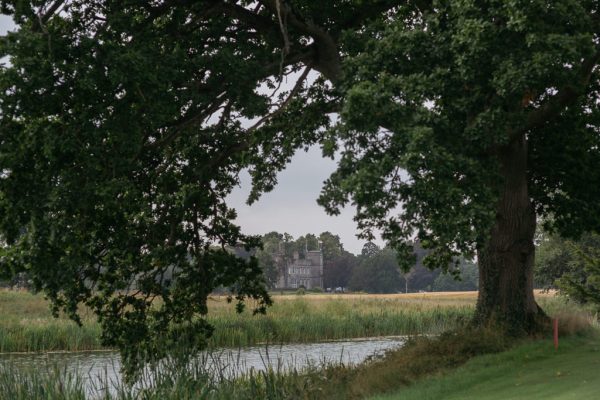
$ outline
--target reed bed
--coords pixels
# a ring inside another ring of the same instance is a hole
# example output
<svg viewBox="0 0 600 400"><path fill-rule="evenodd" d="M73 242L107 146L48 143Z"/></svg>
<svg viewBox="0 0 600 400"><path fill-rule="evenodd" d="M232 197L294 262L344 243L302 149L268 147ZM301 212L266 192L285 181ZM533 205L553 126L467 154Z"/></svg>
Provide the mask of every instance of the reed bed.
<svg viewBox="0 0 600 400"><path fill-rule="evenodd" d="M222 306L217 299L213 301L209 319L216 327L212 342L218 345L232 347L249 345L266 342L278 343L287 342L310 342L348 338L419 334L426 333L435 334L455 327L470 317L473 311L473 303L453 300L444 303L437 301L424 301L416 299L409 299L374 297L323 298L317 295L288 299L276 298L274 306L268 310L267 315L252 316L248 313L238 314L227 308L217 312Z"/></svg>
<svg viewBox="0 0 600 400"><path fill-rule="evenodd" d="M215 326L215 335L210 339L213 346L234 347L265 343L281 343L310 342L350 338L413 334L418 333L437 333L454 327L469 316L473 310L473 295L436 296L326 295L282 296L274 295L275 305L264 315L253 316L251 312L237 313L224 297L214 297L210 299L208 320ZM41 296L22 291L0 291L0 352L71 351L102 349L99 339L100 329L92 314L84 310L82 328L64 317L56 319L51 316L45 299Z"/></svg>
<svg viewBox="0 0 600 400"><path fill-rule="evenodd" d="M219 347L235 347L266 343L300 343L366 337L418 334L435 334L458 326L472 315L476 298L476 292L456 292L452 293L429 293L378 295L358 294L336 294L274 295L274 306L269 309L266 315L253 316L251 312L237 313L224 297L214 296L209 301L209 320L216 328L210 344ZM88 310L82 310L83 322L82 328L63 316L55 320L50 314L47 301L42 296L23 291L1 290L0 295L0 352L81 351L101 349L99 324ZM551 314L561 309L563 301L555 299L552 294L539 294L543 307L549 309Z"/></svg>
<svg viewBox="0 0 600 400"><path fill-rule="evenodd" d="M208 369L205 360L197 360L184 367L176 360L171 365L167 364L157 369L148 369L132 386L119 381L111 381L106 375L94 376L81 371L75 372L53 364L42 365L38 368L25 370L6 365L0 364L0 398L15 400L172 400L188 399L227 400L233 399L244 400L267 399L279 400L290 399L318 399L320 390L329 377L346 375L354 368L339 364L316 364L303 369L275 367L264 370L252 370L232 376L223 376L215 375L213 369L225 370L226 366L214 366Z"/></svg>
<svg viewBox="0 0 600 400"><path fill-rule="evenodd" d="M78 351L98 349L102 346L99 341L100 333L100 328L92 314L85 310L82 314L83 326L81 327L65 317L55 318L50 313L48 303L41 295L35 295L26 291L18 291L2 290L0 294L0 352L27 352L50 351Z"/></svg>

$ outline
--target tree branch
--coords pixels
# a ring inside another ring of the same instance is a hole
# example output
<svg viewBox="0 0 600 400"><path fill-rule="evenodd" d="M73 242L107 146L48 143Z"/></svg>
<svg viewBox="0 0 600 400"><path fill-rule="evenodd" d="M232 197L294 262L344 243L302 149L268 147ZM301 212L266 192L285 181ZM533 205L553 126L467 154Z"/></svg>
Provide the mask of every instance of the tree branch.
<svg viewBox="0 0 600 400"><path fill-rule="evenodd" d="M40 17L41 23L45 24L56 12L66 1L67 0L56 0Z"/></svg>
<svg viewBox="0 0 600 400"><path fill-rule="evenodd" d="M265 122L272 119L281 113L289 104L299 90L303 82L306 78L312 67L307 67L286 99L278 109L269 115L264 117L259 121L247 130L248 135L247 135L237 143L222 151L205 166L205 167L209 169L218 167L223 162L230 156L233 154L248 150L251 144L251 134L255 131ZM329 110L323 110L323 112L332 112L337 111L337 104L328 104L332 108Z"/></svg>
<svg viewBox="0 0 600 400"><path fill-rule="evenodd" d="M545 122L554 118L559 115L562 110L567 106L574 103L579 97L585 93L585 89L589 84L595 68L600 60L600 47L597 52L591 57L583 62L581 66L579 80L572 85L561 88L557 94L545 104L539 108L531 112L528 116L524 127L509 133L509 141L512 141L529 131L544 124Z"/></svg>
<svg viewBox="0 0 600 400"><path fill-rule="evenodd" d="M184 116L171 125L172 132L162 139L148 145L151 148L161 147L172 143L184 130L184 129L207 118L219 109L225 100L226 91L216 97L209 107L198 110L196 112Z"/></svg>
<svg viewBox="0 0 600 400"><path fill-rule="evenodd" d="M313 68L319 71L328 79L335 82L341 79L341 63L338 46L333 36L324 29L310 21L306 21L299 17L290 6L285 3L278 0L266 0L265 2L269 8L273 13L281 13L283 19L287 20L291 26L301 33L311 37L314 41L313 48L317 51L313 60Z"/></svg>
<svg viewBox="0 0 600 400"><path fill-rule="evenodd" d="M263 123L267 122L282 112L287 106L298 92L303 84L312 68L309 66L307 66L297 81L287 97L282 103L278 109L271 113L264 116L256 123L246 131L250 133L258 129Z"/></svg>

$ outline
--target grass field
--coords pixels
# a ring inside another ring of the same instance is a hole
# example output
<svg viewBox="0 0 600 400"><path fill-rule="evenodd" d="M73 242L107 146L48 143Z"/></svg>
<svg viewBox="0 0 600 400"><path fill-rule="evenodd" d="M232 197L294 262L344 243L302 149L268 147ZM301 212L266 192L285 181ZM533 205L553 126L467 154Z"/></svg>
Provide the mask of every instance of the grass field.
<svg viewBox="0 0 600 400"><path fill-rule="evenodd" d="M238 315L224 297L212 297L209 302L209 319L216 328L211 345L234 347L267 342L278 343L311 342L349 338L430 333L434 334L456 327L469 318L474 309L476 292L393 294L389 295L339 294L274 295L274 304L265 315L252 316L250 311ZM6 291L0 291L0 352L56 351L65 350L74 351L100 349L100 328L91 312L83 312L83 328L64 318L55 319L50 315L47 302L42 296L20 291ZM549 295L539 294L538 299L546 310L552 314L564 307L564 303Z"/></svg>
<svg viewBox="0 0 600 400"><path fill-rule="evenodd" d="M530 342L504 353L480 356L473 359L461 367L443 376L422 380L409 387L389 395L376 397L372 400L506 400L513 399L542 400L567 400L600 399L600 335L597 331L593 334L571 337L561 341L558 351L554 351L551 340Z"/></svg>

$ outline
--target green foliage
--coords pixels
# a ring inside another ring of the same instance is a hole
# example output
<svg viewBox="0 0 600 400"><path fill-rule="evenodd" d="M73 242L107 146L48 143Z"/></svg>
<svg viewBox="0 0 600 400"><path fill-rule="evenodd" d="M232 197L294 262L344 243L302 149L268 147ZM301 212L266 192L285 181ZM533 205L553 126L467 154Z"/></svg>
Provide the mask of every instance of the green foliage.
<svg viewBox="0 0 600 400"><path fill-rule="evenodd" d="M366 257L371 257L379 253L380 252L380 248L374 243L370 241L364 244L363 247L361 251L361 256Z"/></svg>
<svg viewBox="0 0 600 400"><path fill-rule="evenodd" d="M473 254L485 245L496 217L496 207L506 172L500 168L500 159L513 151L511 145L522 140L527 142L528 160L527 169L529 193L538 216L557 215L551 226L566 235L574 235L600 226L600 172L598 90L600 83L599 61L597 2L573 0L558 3L489 0L481 1L402 2L385 22L375 23L363 30L346 32L343 44L349 55L345 62L344 99L340 123L328 132L342 154L337 170L328 180L319 201L330 213L347 204L357 205L357 218L364 237L370 238L377 229L407 260L411 252L404 244L416 236L430 250L429 262L445 269L455 256Z"/></svg>
<svg viewBox="0 0 600 400"><path fill-rule="evenodd" d="M333 261L335 258L340 257L343 253L347 253L344 249L340 237L331 233L327 231L321 233L318 238L321 244L323 253L324 261L326 263Z"/></svg>
<svg viewBox="0 0 600 400"><path fill-rule="evenodd" d="M349 286L349 282L354 271L356 269L359 262L356 256L346 251L342 251L340 255L328 259L324 257L324 273L323 280L325 288L330 288L334 289L340 287L345 288Z"/></svg>
<svg viewBox="0 0 600 400"><path fill-rule="evenodd" d="M371 293L397 293L403 286L403 280L400 275L396 252L390 249L383 249L374 253L370 246L367 255L362 260L359 265L354 268L349 284L350 290L363 291Z"/></svg>
<svg viewBox="0 0 600 400"><path fill-rule="evenodd" d="M432 286L432 290L437 291L472 291L478 289L478 277L479 277L477 265L463 260L458 269L453 273L442 273L436 278Z"/></svg>
<svg viewBox="0 0 600 400"><path fill-rule="evenodd" d="M4 399L21 400L86 400L87 396L83 379L77 375L77 372L70 371L66 368L60 368L55 365L48 363L41 368L34 368L30 370L24 371L14 367L9 363L0 365L0 397Z"/></svg>
<svg viewBox="0 0 600 400"><path fill-rule="evenodd" d="M536 286L548 289L556 289L556 281L571 269L573 260L572 249L572 242L564 239L556 235L549 235L545 233L540 236L538 246L536 250L535 269L534 274Z"/></svg>
<svg viewBox="0 0 600 400"><path fill-rule="evenodd" d="M596 234L587 237L587 240L583 240L577 243L570 243L570 251L572 258L569 269L558 279L556 283L561 292L565 294L569 298L581 304L589 304L600 312L600 236Z"/></svg>
<svg viewBox="0 0 600 400"><path fill-rule="evenodd" d="M13 11L20 28L1 40L0 53L11 61L0 70L1 131L0 231L7 244L0 257L2 271L28 272L36 290L42 290L52 301L55 312L62 310L77 321L80 302L96 312L103 330L103 344L121 348L126 363L135 367L140 360L161 359L182 336L190 338L189 355L202 348L213 330L206 321L206 297L215 287L228 287L239 304L248 297L257 300L257 312L270 303L256 260L244 261L213 245L256 247L257 239L243 235L232 222L236 214L223 201L238 182L237 173L244 166L243 155L229 151L237 145L242 132L232 119L200 129L192 122L202 120L222 106L220 90L226 85L228 109L249 118L265 111L269 99L251 91L264 73L258 66L272 61L270 52L253 45L241 52L236 43L209 43L212 36L220 37L228 26L227 20L212 20L207 30L194 29L187 16L203 9L200 5L161 15L149 11L142 3L84 2L70 2L68 12L57 14L47 21L37 17L37 11L21 2ZM219 73L224 65L236 68L236 76ZM173 35L173 28L180 27L182 35ZM171 271L173 276L168 282L163 277ZM238 39L251 43L247 34Z"/></svg>
<svg viewBox="0 0 600 400"><path fill-rule="evenodd" d="M262 244L262 247L256 251L256 257L260 266L263 271L267 283L270 288L274 288L276 284L279 275L283 266L277 262L274 256L283 249L287 248L283 241L287 234L282 235L276 232L271 232L262 236L261 240ZM289 257L292 255L285 254Z"/></svg>
<svg viewBox="0 0 600 400"><path fill-rule="evenodd" d="M535 278L537 284L546 288L556 288L571 299L582 304L589 304L595 307L600 307L600 287L598 281L600 274L598 263L600 259L600 235L593 233L583 235L579 240L567 240L554 235L543 235L540 240L536 262Z"/></svg>

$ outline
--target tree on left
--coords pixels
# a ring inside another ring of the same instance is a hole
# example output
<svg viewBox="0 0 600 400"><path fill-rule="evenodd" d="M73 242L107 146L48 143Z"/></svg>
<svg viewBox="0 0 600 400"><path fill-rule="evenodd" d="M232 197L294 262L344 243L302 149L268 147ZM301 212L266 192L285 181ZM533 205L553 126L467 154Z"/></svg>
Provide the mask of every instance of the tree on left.
<svg viewBox="0 0 600 400"><path fill-rule="evenodd" d="M82 304L94 310L101 324L103 344L118 347L131 371L141 362L159 359L183 342L190 354L204 347L212 329L206 319L208 295L215 287L229 288L240 312L249 298L257 313L271 303L258 262L236 258L225 249L230 246L258 247L259 239L244 235L234 223L235 213L224 200L238 181L238 172L249 167L255 185L250 200L274 186L278 169L282 168L297 148L315 140L320 128L330 123L326 111L331 103L325 79L319 79L308 88L303 84L313 68L333 78L339 65L327 50L329 35L278 1L164 1L60 0L56 1L0 1L1 13L11 15L19 28L0 39L0 56L6 61L0 70L0 239L6 243L0 251L0 269L5 276L27 271L35 287L50 299L55 313L64 312L78 322L78 309ZM333 33L357 18L351 6L328 25ZM286 78L295 85L280 85Z"/></svg>

